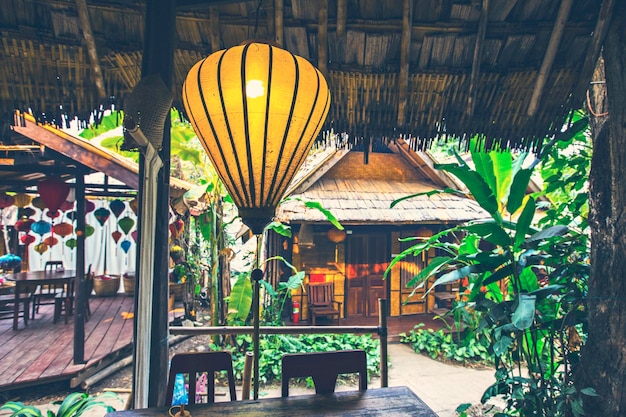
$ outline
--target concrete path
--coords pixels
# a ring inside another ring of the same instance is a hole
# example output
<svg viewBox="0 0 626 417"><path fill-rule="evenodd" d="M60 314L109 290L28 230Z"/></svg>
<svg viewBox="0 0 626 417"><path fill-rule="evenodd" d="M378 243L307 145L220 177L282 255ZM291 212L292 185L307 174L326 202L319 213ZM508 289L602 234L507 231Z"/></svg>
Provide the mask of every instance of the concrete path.
<svg viewBox="0 0 626 417"><path fill-rule="evenodd" d="M415 353L408 345L396 343L388 345L388 351L391 363L389 370L389 386L407 386L414 392L441 417L457 417L455 410L462 403L479 404L483 393L487 387L495 383L495 369L474 369L442 363L431 359L427 356ZM380 387L380 380L372 380L370 387Z"/></svg>

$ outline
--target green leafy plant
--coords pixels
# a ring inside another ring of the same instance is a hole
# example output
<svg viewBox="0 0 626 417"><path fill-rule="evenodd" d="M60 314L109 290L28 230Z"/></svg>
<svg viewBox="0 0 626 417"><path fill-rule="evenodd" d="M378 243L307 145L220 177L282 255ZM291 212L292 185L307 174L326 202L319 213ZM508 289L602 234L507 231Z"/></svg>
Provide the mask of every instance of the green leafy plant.
<svg viewBox="0 0 626 417"><path fill-rule="evenodd" d="M436 278L429 291L436 287L457 281L461 283L462 308L478 318L474 333L484 332L490 342L489 351L493 356L496 367L496 382L484 393L483 402L499 395L506 401L506 413L537 416L562 415L568 411L580 416L581 396L594 394L589 390L576 391L572 384L572 368L576 366L578 352L571 342L582 328L585 318L585 291L588 272L588 238L583 230L573 230L570 225L583 223L572 218L584 214L579 210L557 210L560 216L554 216L540 228L535 222L541 194L527 194L530 178L539 159L526 168L523 164L526 154L521 154L514 158L511 152L471 152L473 168L458 156L458 164L446 164L436 166L460 179L487 215L485 220L472 222L445 230L425 240L421 240L392 260L389 269L408 255L418 256L421 252L434 248L438 255L407 284L413 288L421 285L432 276ZM586 121L581 119L559 136L557 140L570 140L586 128ZM442 190L423 194L461 192L454 190ZM552 177L547 187L559 188Z"/></svg>
<svg viewBox="0 0 626 417"><path fill-rule="evenodd" d="M425 325L421 323L408 333L400 333L400 342L410 344L414 351L428 354L431 358L447 360L465 364L471 363L489 365L493 365L493 357L489 350L490 342L486 334L480 332L468 331L468 335L460 339L454 336L456 334L448 329L440 329L436 330L421 328Z"/></svg>
<svg viewBox="0 0 626 417"><path fill-rule="evenodd" d="M380 344L378 339L373 339L371 335L338 334L317 334L313 335L301 335L297 337L289 335L267 335L260 338L259 377L260 382L266 384L279 381L281 377L281 364L282 356L287 353L318 352L353 349L362 349L366 351L368 364L368 375L373 376L379 375L380 369ZM214 345L209 346L212 350L229 349L233 355L233 364L235 376L238 381L242 378L246 352L252 343L252 337L248 335L238 335L233 345L225 347Z"/></svg>
<svg viewBox="0 0 626 417"><path fill-rule="evenodd" d="M96 396L91 396L85 393L71 393L63 400L53 402L54 405L59 405L58 411L47 410L46 417L77 417L83 415L85 412L94 408L103 408L105 412L110 412L115 411L114 407L101 400L108 398L120 399L115 393L110 392L106 392ZM39 407L24 404L20 402L8 402L0 407L0 410L9 410L11 417L43 417L44 415Z"/></svg>

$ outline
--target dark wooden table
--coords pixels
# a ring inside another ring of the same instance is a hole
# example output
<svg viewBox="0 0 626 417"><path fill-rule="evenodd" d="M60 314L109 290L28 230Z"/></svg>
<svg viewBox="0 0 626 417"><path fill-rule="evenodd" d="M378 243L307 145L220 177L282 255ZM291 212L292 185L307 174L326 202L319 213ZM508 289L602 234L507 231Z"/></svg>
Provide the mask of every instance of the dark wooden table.
<svg viewBox="0 0 626 417"><path fill-rule="evenodd" d="M51 271L35 271L23 272L12 274L7 274L5 279L15 282L15 288L14 292L15 296L13 324L13 330L17 330L18 326L19 310L19 295L31 293L40 285L51 284L62 285L66 286L74 280L76 276L76 270L55 270Z"/></svg>
<svg viewBox="0 0 626 417"><path fill-rule="evenodd" d="M186 409L191 413L191 417L228 416L269 416L273 417L290 416L382 416L391 417L401 416L438 417L435 413L418 397L407 387L390 387L384 388L369 389L365 391L346 391L323 395L308 395L229 402L219 402L212 404L202 404L190 406ZM168 407L131 410L108 413L105 417L150 417L155 416L164 417L175 414L180 407L176 406L171 411Z"/></svg>

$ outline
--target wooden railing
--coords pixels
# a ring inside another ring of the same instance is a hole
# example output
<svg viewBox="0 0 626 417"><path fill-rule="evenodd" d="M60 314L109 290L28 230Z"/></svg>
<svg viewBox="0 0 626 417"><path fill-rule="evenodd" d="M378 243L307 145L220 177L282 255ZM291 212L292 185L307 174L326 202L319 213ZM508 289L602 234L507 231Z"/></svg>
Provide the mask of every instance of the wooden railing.
<svg viewBox="0 0 626 417"><path fill-rule="evenodd" d="M379 299L379 322L378 326L259 326L259 334L369 334L375 334L379 336L380 342L380 369L381 387L388 387L388 365L387 361L388 349L388 336L387 321L385 313L387 310L387 299ZM174 326L169 328L170 335L185 335L189 336L206 335L227 335L254 334L254 326L226 326L204 327L184 327Z"/></svg>

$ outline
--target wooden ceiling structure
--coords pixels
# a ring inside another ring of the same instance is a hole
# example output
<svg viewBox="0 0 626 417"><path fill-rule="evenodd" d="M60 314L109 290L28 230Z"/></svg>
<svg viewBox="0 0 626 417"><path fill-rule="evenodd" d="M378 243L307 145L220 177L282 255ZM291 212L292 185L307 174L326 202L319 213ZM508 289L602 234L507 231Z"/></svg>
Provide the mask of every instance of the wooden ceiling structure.
<svg viewBox="0 0 626 417"><path fill-rule="evenodd" d="M358 138L412 136L418 149L429 145L434 138L464 138L478 133L489 146L535 148L546 137L560 131L571 109L580 108L602 45L606 20L614 1L578 0L395 0L178 0L176 10L173 94L175 107L180 105L182 82L192 65L214 51L236 45L249 39L268 39L314 63L328 78L333 102L326 126ZM10 124L14 108L33 111L39 121L62 125L75 116L84 121L113 103L123 108L125 98L140 79L145 25L146 0L0 0L0 112Z"/></svg>

